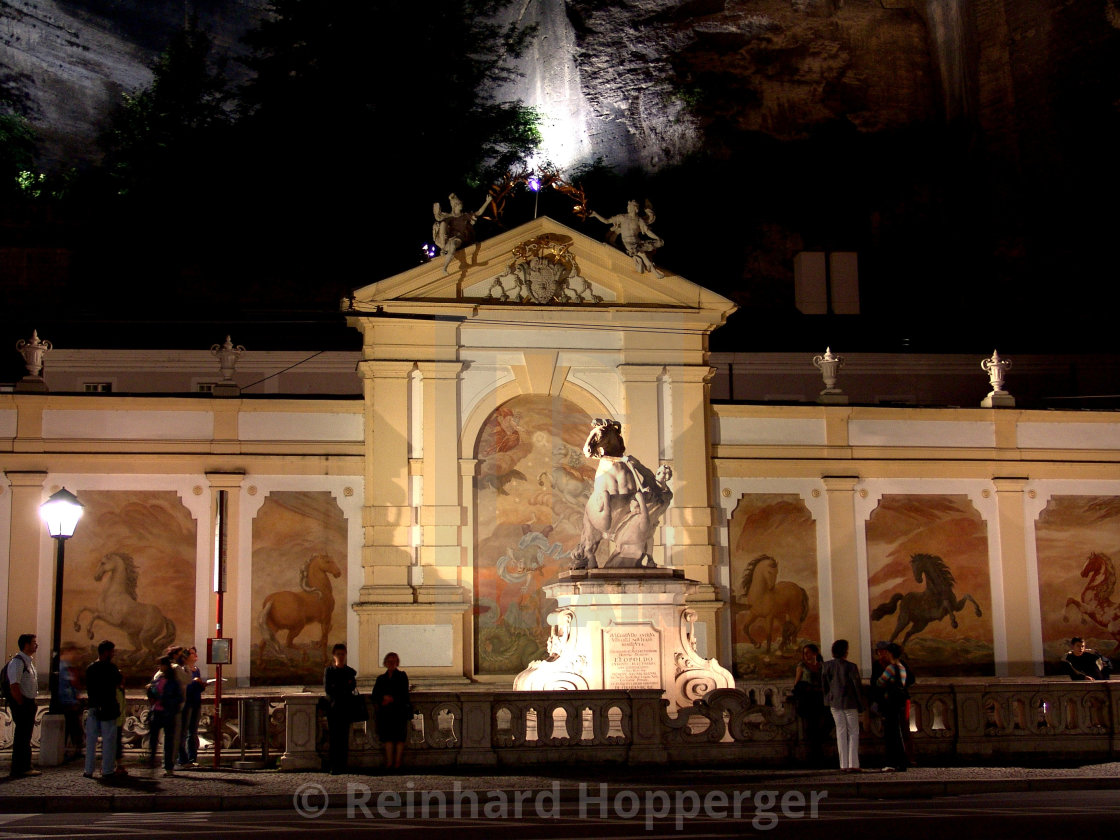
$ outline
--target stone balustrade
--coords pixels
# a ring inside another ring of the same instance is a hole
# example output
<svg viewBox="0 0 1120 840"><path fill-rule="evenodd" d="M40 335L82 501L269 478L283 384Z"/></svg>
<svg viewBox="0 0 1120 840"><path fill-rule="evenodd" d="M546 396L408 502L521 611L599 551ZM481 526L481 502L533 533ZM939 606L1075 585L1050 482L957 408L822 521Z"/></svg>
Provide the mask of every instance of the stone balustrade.
<svg viewBox="0 0 1120 840"><path fill-rule="evenodd" d="M414 716L406 762L417 767L613 763L739 764L782 766L806 756L787 683L760 683L713 691L702 701L671 718L658 690L547 691L414 691ZM911 737L919 763L1113 759L1120 751L1120 682L1076 683L1060 679L968 679L923 680L912 688ZM260 755L263 732L268 731L269 752L284 770L319 770L327 750L326 722L317 693L262 694L242 693L223 700L221 739L224 759L243 752ZM351 727L351 766L379 768L383 755L372 720ZM147 703L141 698L129 698L124 736L125 752L147 755ZM881 718L870 712L862 718L861 754L871 766L883 752ZM203 705L202 752L212 754L215 737L212 705ZM0 749L11 750L12 726L8 710L0 706ZM240 715L253 715L243 728ZM825 755L835 754L831 741Z"/></svg>

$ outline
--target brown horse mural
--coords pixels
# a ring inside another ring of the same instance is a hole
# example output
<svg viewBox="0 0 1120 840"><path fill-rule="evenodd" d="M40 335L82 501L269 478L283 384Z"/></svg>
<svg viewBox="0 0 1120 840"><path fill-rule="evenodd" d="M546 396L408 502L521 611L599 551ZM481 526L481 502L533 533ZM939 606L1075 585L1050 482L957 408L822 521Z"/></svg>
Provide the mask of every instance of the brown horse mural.
<svg viewBox="0 0 1120 840"><path fill-rule="evenodd" d="M948 617L953 628L959 627L956 615L970 601L974 607L977 618L982 616L981 608L971 594L966 594L957 600L954 590L956 581L952 573L941 558L933 555L919 553L912 556L910 561L915 581L919 583L925 582L926 588L920 592L895 593L884 603L876 607L871 614L872 621L877 621L898 611L897 624L889 639L893 643L905 628L909 627L901 642L904 647L909 639L923 630L930 624Z"/></svg>
<svg viewBox="0 0 1120 840"><path fill-rule="evenodd" d="M262 633L261 656L269 647L280 648L277 634L281 631L287 631L286 644L287 649L295 649L295 640L308 624L318 623L321 629L319 645L326 660L335 602L330 577L339 578L342 571L330 556L320 553L309 558L300 571L300 591L280 591L271 593L265 599L258 617L258 626Z"/></svg>
<svg viewBox="0 0 1120 840"><path fill-rule="evenodd" d="M759 621L765 621L765 640L767 653L771 653L775 627L779 626L781 631L777 641L779 650L784 650L797 644L798 634L809 613L809 596L802 587L790 581L777 581L778 563L772 556L763 554L750 561L741 579L740 594L735 595L735 601L747 608L737 614L737 638L745 638L759 648L762 644L761 640L756 641L752 633L752 626Z"/></svg>
<svg viewBox="0 0 1120 840"><path fill-rule="evenodd" d="M1085 625L1092 621L1117 643L1111 656L1120 655L1120 604L1112 600L1112 595L1116 585L1117 577L1112 561L1105 553L1095 552L1090 555L1081 572L1081 577L1088 579L1079 600L1072 597L1067 599L1063 621L1069 621L1072 607L1080 616L1080 622Z"/></svg>

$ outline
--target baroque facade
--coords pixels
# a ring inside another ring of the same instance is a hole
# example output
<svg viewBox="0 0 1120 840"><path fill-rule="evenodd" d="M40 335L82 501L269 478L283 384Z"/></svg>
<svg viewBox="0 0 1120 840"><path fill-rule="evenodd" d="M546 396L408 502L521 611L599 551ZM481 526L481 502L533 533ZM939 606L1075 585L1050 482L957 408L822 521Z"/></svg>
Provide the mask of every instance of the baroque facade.
<svg viewBox="0 0 1120 840"><path fill-rule="evenodd" d="M743 684L790 676L802 643L851 639L854 659L867 670L874 641L898 639L921 672L939 677L1049 674L1074 633L1108 654L1120 643L1120 612L1112 557L1120 560L1120 423L1111 412L906 408L857 405L726 404L713 401L709 337L735 308L729 301L680 277L640 273L626 255L544 217L460 252L445 274L441 259L356 291L344 304L347 322L363 336L354 376L361 396L322 398L306 384L264 397L0 394L0 575L8 582L0 613L5 651L23 631L50 637L55 549L38 518L38 505L63 485L82 500L87 512L66 549L62 639L88 649L105 637L117 642L123 671L144 680L158 650L170 642L200 645L214 633L213 554L218 492L226 490L229 549L222 635L233 638L233 660L224 673L239 686L315 684L330 644L345 639L361 676L373 676L387 650L396 650L412 678L449 686L473 681L507 688L516 672L547 653L549 604L541 586L564 567L577 540L591 472L579 449L594 417L619 419L629 451L644 463L672 466L674 500L651 547L654 558L699 583L691 598L701 652L718 658Z"/></svg>

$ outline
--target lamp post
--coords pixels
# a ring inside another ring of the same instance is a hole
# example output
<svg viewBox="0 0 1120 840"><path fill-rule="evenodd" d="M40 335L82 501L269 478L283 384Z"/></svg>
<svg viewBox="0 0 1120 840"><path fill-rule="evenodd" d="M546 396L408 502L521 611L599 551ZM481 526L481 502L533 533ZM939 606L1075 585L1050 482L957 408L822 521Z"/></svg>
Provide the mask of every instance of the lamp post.
<svg viewBox="0 0 1120 840"><path fill-rule="evenodd" d="M72 536L83 511L83 507L75 495L62 488L40 506L40 514L51 536L56 542L56 565L50 674L50 714L61 714L60 693L60 647L62 600L64 572L64 551L65 541Z"/></svg>

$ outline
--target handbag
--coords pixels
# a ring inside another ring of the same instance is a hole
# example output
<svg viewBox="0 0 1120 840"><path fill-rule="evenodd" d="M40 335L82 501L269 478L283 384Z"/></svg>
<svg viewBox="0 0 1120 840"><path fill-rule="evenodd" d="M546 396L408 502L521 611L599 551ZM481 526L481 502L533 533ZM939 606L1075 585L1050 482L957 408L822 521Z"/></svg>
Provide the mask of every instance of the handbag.
<svg viewBox="0 0 1120 840"><path fill-rule="evenodd" d="M352 694L350 702L350 719L351 723L365 722L369 720L369 712L368 707L363 696L359 694Z"/></svg>

